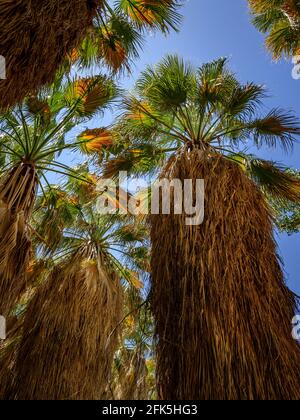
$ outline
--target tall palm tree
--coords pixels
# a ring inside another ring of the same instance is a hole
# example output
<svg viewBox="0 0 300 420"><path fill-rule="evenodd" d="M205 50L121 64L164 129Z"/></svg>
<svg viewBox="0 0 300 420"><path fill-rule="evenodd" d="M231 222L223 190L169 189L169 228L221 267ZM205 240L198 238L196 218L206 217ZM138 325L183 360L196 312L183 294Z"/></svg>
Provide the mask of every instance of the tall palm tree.
<svg viewBox="0 0 300 420"><path fill-rule="evenodd" d="M0 35L0 48L1 54L6 60L6 80L0 80L0 109L5 109L22 102L25 97L36 92L43 86L53 82L57 71L63 66L67 72L70 66L65 67L66 63L75 60L81 56L85 62L95 58L106 64L115 71L124 66L128 67L129 59L136 57L140 46L145 29L157 30L165 32L172 28L177 29L180 19L179 10L182 0L153 0L149 1L139 0L116 0L113 6L111 0L71 0L67 1L49 0L43 0L42 4L35 0L31 0L26 3L7 1L0 3L0 18L3 28Z"/></svg>
<svg viewBox="0 0 300 420"><path fill-rule="evenodd" d="M300 4L298 0L249 0L250 7L254 16L253 21L255 26L266 35L266 44L276 60L284 56L290 58L300 54Z"/></svg>
<svg viewBox="0 0 300 420"><path fill-rule="evenodd" d="M47 191L37 204L33 219L36 237L41 239L38 249L38 255L51 255L53 263L48 275L34 279L39 283L26 308L17 345L17 352L13 346L14 353L5 351L6 357L14 357L13 374L4 398L13 399L48 399L52 400L77 399L99 399L105 397L110 379L112 363L118 344L124 310L123 304L124 282L137 287L137 276L124 262L123 255L134 264L134 256L130 247L139 249L144 233L133 221L125 223L121 217L97 215L94 199L84 200L72 190ZM48 223L48 232L39 223L55 215L56 223L63 227L61 235L51 235L50 231L56 228L55 223ZM49 250L47 241L42 237L44 232L46 238L56 238L50 244ZM128 229L132 234L128 241Z"/></svg>
<svg viewBox="0 0 300 420"><path fill-rule="evenodd" d="M88 121L95 115L102 112L114 101L117 95L117 88L111 80L103 76L96 76L92 78L70 80L59 75L53 85L36 96L30 97L21 105L1 116L0 123L0 153L3 164L0 180L0 230L1 234L0 249L0 313L7 316L26 286L26 268L31 257L31 236L29 231L28 222L31 216L37 194L39 188L43 191L49 173L55 173L61 175L69 175L69 168L59 160L59 155L65 150L76 146L78 141L71 141L67 136L77 124ZM76 171L71 171L72 175L77 178Z"/></svg>
<svg viewBox="0 0 300 420"><path fill-rule="evenodd" d="M260 106L265 95L265 88L251 83L241 84L222 59L206 64L196 70L175 56L168 56L155 67L149 67L138 80L133 94L124 99L125 113L116 129L129 144L121 155L107 162L104 173L112 176L120 170L126 170L133 175L160 173L160 178L194 181L193 193L195 199L196 179L205 179L205 215L203 223L197 226L187 226L185 214L178 215L173 208L170 215L151 215L152 263L151 305L155 321L157 344L157 382L159 397L165 399L298 399L300 395L300 347L292 338L290 324L296 309L295 297L286 286L273 234L273 219L265 197L265 193L299 202L300 190L299 180L271 162L258 159L244 152L248 144L273 147L279 144L286 150L300 133L299 121L292 115L277 109L263 115Z"/></svg>

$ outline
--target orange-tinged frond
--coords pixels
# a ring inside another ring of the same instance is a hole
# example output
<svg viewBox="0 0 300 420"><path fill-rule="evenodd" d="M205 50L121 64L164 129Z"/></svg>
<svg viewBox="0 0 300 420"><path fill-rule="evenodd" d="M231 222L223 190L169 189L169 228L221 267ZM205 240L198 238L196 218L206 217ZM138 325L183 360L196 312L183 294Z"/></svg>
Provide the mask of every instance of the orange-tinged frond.
<svg viewBox="0 0 300 420"><path fill-rule="evenodd" d="M102 37L100 42L99 49L100 54L103 58L108 67L112 69L115 73L119 70L127 60L127 56L126 51L122 44L120 40L114 40L112 36L108 33Z"/></svg>
<svg viewBox="0 0 300 420"><path fill-rule="evenodd" d="M144 287L143 283L140 279L138 273L131 271L129 273L129 279L130 283L137 289L142 289Z"/></svg>
<svg viewBox="0 0 300 420"><path fill-rule="evenodd" d="M159 19L160 20L163 9L169 8L172 6L173 0L129 0L127 8L126 6L126 11L131 20L141 25L145 24L151 26L155 25Z"/></svg>
<svg viewBox="0 0 300 420"><path fill-rule="evenodd" d="M96 152L100 152L104 149L109 148L113 143L113 135L110 130L103 128L98 129L93 129L84 131L83 133L79 135L78 140L81 142L80 147L82 152L87 154L91 154Z"/></svg>
<svg viewBox="0 0 300 420"><path fill-rule="evenodd" d="M116 88L113 82L104 76L97 76L95 77L78 79L71 83L66 94L66 101L71 107L75 107L78 114L82 116L90 116L104 107L112 100L116 94Z"/></svg>
<svg viewBox="0 0 300 420"><path fill-rule="evenodd" d="M67 57L71 64L75 63L80 57L80 53L78 49L76 48L74 48L67 56Z"/></svg>
<svg viewBox="0 0 300 420"><path fill-rule="evenodd" d="M151 10L146 7L150 4L157 3L157 1L141 0L140 1L136 1L135 7L128 8L128 14L133 21L137 21L139 23L145 23L150 25L154 22L156 18L155 13Z"/></svg>

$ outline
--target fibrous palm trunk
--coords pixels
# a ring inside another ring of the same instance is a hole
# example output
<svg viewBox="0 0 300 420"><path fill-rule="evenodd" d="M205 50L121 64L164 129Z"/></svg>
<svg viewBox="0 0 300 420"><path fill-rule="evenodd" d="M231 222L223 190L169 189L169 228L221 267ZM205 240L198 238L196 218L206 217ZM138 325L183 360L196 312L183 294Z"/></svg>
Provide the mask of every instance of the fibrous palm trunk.
<svg viewBox="0 0 300 420"><path fill-rule="evenodd" d="M71 53L72 49L79 46L92 22L97 7L101 7L103 1L99 0L6 0L0 2L0 20L1 24L0 41L0 54L6 59L6 80L0 80L0 109L15 105L23 100L25 96L38 90L41 86L52 82L58 69L63 63L68 53Z"/></svg>
<svg viewBox="0 0 300 420"><path fill-rule="evenodd" d="M55 269L51 272L47 281L40 287L28 308L23 325L23 336L21 340L15 371L15 381L12 392L6 398L11 399L34 400L78 400L101 399L109 382L110 373L114 355L118 342L118 327L122 314L122 290L118 280L113 273L108 270L99 256L97 260L86 259L80 254L76 253L67 263Z"/></svg>
<svg viewBox="0 0 300 420"><path fill-rule="evenodd" d="M298 343L292 339L291 322L296 310L295 298L285 284L273 234L272 218L263 195L237 164L217 155L196 150L179 155L162 176L172 179L205 179L205 216L203 224L196 226L186 226L186 215L152 215L152 308L155 319L157 340L157 380L159 397L163 399L245 400L260 399L300 399L300 349Z"/></svg>
<svg viewBox="0 0 300 420"><path fill-rule="evenodd" d="M27 283L26 272L31 256L31 241L27 223L32 211L37 187L37 177L35 168L31 165L21 163L12 170L8 175L3 177L0 181L0 315L8 316L19 298L26 288Z"/></svg>

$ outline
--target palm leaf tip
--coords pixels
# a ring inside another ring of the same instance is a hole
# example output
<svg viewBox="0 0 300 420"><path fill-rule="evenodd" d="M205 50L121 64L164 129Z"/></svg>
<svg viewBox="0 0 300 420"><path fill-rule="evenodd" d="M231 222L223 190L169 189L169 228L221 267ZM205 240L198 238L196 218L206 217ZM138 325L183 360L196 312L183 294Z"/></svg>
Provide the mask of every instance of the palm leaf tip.
<svg viewBox="0 0 300 420"><path fill-rule="evenodd" d="M261 147L264 143L271 147L276 146L279 140L281 146L286 150L291 149L298 135L300 135L300 120L290 113L285 112L279 109L273 109L266 117L257 120L252 123L250 128L254 131L254 142Z"/></svg>
<svg viewBox="0 0 300 420"><path fill-rule="evenodd" d="M300 203L300 179L288 171L288 169L273 162L257 159L247 160L247 163L250 174L266 193L278 199Z"/></svg>

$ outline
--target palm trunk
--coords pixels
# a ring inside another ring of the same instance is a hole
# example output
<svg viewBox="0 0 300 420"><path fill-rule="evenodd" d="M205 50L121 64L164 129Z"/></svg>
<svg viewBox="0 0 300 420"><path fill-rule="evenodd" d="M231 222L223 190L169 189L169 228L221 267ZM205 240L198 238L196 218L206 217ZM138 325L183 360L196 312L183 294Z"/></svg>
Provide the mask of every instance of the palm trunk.
<svg viewBox="0 0 300 420"><path fill-rule="evenodd" d="M31 165L22 163L14 168L11 172L0 181L0 314L7 317L20 296L25 291L27 283L26 272L31 256L31 242L28 230L27 222L31 214L36 194L37 184L37 178L35 168Z"/></svg>
<svg viewBox="0 0 300 420"><path fill-rule="evenodd" d="M2 29L0 35L0 51L2 56L6 58L6 80L0 80L0 109L5 109L22 101L24 97L35 92L43 85L52 83L57 71L64 62L66 55L79 46L91 25L97 7L102 7L102 0L8 0L0 3L0 20L2 24Z"/></svg>
<svg viewBox="0 0 300 420"><path fill-rule="evenodd" d="M157 385L160 399L199 400L300 399L300 349L298 343L292 339L291 322L296 310L295 298L285 284L273 234L272 218L263 196L259 190L238 165L222 157L195 150L178 156L175 162L167 168L164 177L181 179L205 179L205 220L201 226L186 226L185 215L164 215L152 216L152 308L155 319L157 340Z"/></svg>
<svg viewBox="0 0 300 420"><path fill-rule="evenodd" d="M109 379L114 355L118 342L118 331L117 326L122 316L122 290L119 281L105 265L104 261L99 257L95 260L76 253L69 261L60 267L53 270L48 279L40 288L30 304L25 317L22 337L16 365L16 371L14 391L7 397L11 399L34 400L77 400L100 399L105 392Z"/></svg>

